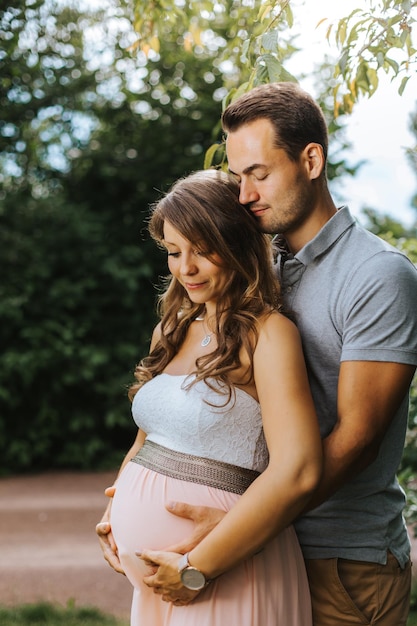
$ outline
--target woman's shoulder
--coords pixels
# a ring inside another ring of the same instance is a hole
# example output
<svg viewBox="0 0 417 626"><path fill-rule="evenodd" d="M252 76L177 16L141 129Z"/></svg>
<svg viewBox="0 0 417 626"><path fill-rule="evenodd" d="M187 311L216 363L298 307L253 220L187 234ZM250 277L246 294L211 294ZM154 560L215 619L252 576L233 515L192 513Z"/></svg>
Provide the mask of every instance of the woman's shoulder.
<svg viewBox="0 0 417 626"><path fill-rule="evenodd" d="M281 312L273 311L259 318L258 323L258 332L257 343L255 351L256 355L264 354L270 351L274 351L276 346L280 345L280 350L284 351L288 349L292 350L296 345L298 350L301 344L301 340L299 332L294 322Z"/></svg>
<svg viewBox="0 0 417 626"><path fill-rule="evenodd" d="M298 329L293 321L283 313L274 309L274 310L267 311L258 318L257 326L258 334L267 333L276 330L285 330L288 332L293 332L298 333Z"/></svg>

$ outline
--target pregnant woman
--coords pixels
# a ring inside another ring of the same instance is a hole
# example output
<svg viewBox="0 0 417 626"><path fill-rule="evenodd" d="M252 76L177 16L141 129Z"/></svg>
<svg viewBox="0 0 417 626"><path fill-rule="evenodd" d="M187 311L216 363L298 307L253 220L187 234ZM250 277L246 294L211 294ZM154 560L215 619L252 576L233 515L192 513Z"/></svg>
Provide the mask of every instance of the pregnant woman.
<svg viewBox="0 0 417 626"><path fill-rule="evenodd" d="M125 573L134 587L131 626L311 626L310 599L302 555L291 522L303 509L318 483L321 469L321 443L298 332L293 322L280 311L279 286L273 273L270 239L259 231L254 216L238 203L239 185L226 174L212 170L195 173L177 182L153 209L148 227L152 236L167 253L170 276L160 300L160 322L154 331L149 355L135 369L136 382L130 389L133 417L139 429L136 441L124 460L115 485L115 493L101 523L108 522L107 546L113 546L117 569ZM194 530L192 521L172 515L165 506L173 500L220 509L226 513L218 525L185 556L169 549L187 540Z"/></svg>

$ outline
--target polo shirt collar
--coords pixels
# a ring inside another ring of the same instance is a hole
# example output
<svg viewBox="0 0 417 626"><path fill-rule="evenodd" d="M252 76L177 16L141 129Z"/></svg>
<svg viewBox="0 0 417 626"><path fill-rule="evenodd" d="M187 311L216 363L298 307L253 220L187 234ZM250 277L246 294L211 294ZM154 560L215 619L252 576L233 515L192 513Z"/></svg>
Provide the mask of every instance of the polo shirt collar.
<svg viewBox="0 0 417 626"><path fill-rule="evenodd" d="M355 219L350 212L348 206L342 206L336 213L322 228L313 239L306 244L303 248L294 255L289 252L284 236L278 235L274 238L274 245L278 253L281 257L281 261L286 261L295 258L304 265L307 265L331 248L338 239L355 223Z"/></svg>

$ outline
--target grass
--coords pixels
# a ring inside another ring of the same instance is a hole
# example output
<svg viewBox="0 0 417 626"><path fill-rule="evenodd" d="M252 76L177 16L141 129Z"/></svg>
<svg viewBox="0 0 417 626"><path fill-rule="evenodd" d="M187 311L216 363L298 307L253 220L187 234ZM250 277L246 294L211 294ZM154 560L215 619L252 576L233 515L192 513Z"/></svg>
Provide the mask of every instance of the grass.
<svg viewBox="0 0 417 626"><path fill-rule="evenodd" d="M23 605L15 607L6 607L0 606L0 626L115 626L128 626L128 622L103 613L96 608L84 607L77 608L70 602L64 607L42 602L43 603ZM417 626L417 609L410 613L407 626Z"/></svg>
<svg viewBox="0 0 417 626"><path fill-rule="evenodd" d="M22 605L14 607L8 607L0 606L0 622L1 626L109 626L128 626L128 622L121 620L109 615L104 614L96 608L84 607L75 607L71 601L66 607L62 607L48 603L42 601L42 603Z"/></svg>

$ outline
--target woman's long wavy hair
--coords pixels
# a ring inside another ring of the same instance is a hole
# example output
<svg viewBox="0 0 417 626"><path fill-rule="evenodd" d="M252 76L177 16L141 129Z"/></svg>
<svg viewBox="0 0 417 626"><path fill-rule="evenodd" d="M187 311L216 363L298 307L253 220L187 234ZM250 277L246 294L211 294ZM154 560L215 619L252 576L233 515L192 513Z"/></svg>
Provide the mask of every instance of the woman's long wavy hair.
<svg viewBox="0 0 417 626"><path fill-rule="evenodd" d="M192 384L203 379L211 388L210 379L216 378L230 400L234 389L229 375L241 366L240 356L242 348L249 354L250 367L247 372L247 383L253 376L252 360L257 338L257 323L261 315L281 308L280 286L273 270L273 255L270 237L260 232L255 217L238 202L239 188L237 181L225 173L217 170L205 170L196 172L176 182L165 196L153 206L149 222L149 232L158 245L164 247L164 222L168 222L186 239L205 253L210 260L210 253L220 257L222 266L229 275L223 294L217 301L216 316L216 327L217 347L210 354L197 358ZM129 389L130 400L144 383L162 372L177 353L185 338L190 325L198 317L204 315L204 304L195 304L189 298L185 289L175 277L169 276L158 302L158 310L161 320L161 337L151 353L140 362L135 371L136 382Z"/></svg>

